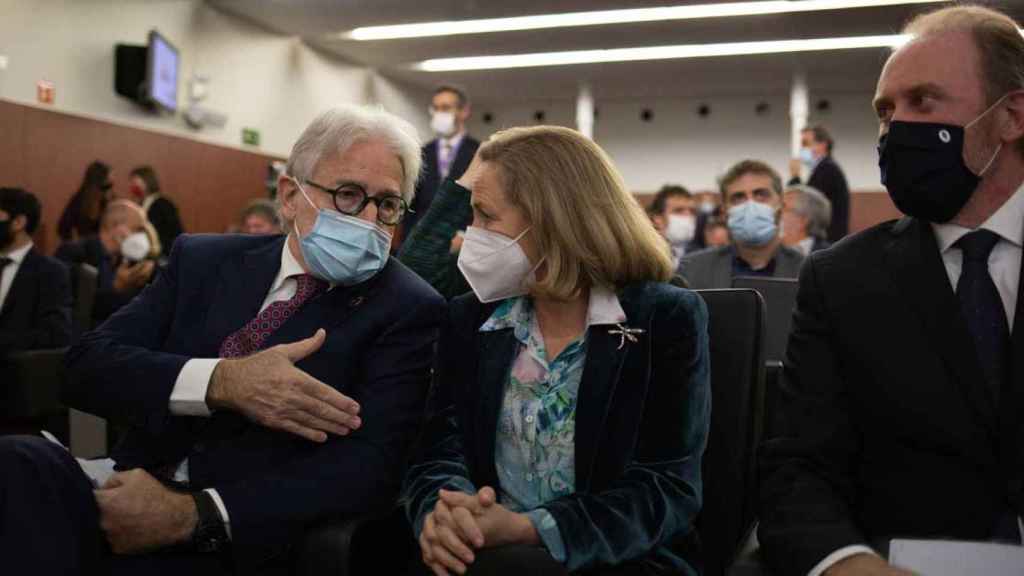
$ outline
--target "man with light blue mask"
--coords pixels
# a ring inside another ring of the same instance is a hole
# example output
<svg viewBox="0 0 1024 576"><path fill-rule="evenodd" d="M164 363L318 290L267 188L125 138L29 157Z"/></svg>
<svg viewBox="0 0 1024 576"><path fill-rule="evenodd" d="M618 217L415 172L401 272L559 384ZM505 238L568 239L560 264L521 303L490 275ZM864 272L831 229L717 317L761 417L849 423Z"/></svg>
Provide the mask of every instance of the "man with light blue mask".
<svg viewBox="0 0 1024 576"><path fill-rule="evenodd" d="M359 517L389 509L399 486L407 449L417 429L428 386L434 345L446 303L428 284L388 255L392 233L407 212L422 159L413 126L379 109L344 107L321 113L298 138L278 187L279 208L287 235L182 235L174 244L166 270L135 299L70 350L66 361L73 380L63 399L70 405L128 425L130 431L111 457L118 472L108 478L82 471L60 446L29 437L0 438L1 491L20 494L17 502L0 502L0 522L5 534L0 551L15 563L11 573L86 574L128 571L165 572L172 563L181 574L291 573L289 551L316 522ZM14 530L31 522L41 530Z"/></svg>
<svg viewBox="0 0 1024 576"><path fill-rule="evenodd" d="M691 289L731 288L734 278L753 276L784 278L797 278L804 257L797 251L782 245L779 227L782 204L782 183L779 174L765 163L755 160L745 160L731 167L719 181L722 204L726 211L731 243L727 246L712 248L683 256L677 272L685 278Z"/></svg>

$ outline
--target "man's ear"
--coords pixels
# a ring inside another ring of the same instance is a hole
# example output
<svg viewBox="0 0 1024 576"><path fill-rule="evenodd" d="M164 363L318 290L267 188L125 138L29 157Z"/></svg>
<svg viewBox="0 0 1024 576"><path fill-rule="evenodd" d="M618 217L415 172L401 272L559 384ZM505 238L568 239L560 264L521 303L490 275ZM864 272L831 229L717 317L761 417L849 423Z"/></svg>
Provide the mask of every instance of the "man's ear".
<svg viewBox="0 0 1024 576"><path fill-rule="evenodd" d="M467 103L458 110L458 116L462 122L467 122L471 114L471 103Z"/></svg>
<svg viewBox="0 0 1024 576"><path fill-rule="evenodd" d="M1000 135L1003 141L1007 143L1013 143L1018 141L1024 137L1024 90L1020 90L1009 94L1006 98L1006 108L1008 115L1010 121L1004 124Z"/></svg>
<svg viewBox="0 0 1024 576"><path fill-rule="evenodd" d="M277 194L282 218L287 221L293 221L297 212L296 203L301 193L291 176L286 175L282 175L278 177L277 188Z"/></svg>

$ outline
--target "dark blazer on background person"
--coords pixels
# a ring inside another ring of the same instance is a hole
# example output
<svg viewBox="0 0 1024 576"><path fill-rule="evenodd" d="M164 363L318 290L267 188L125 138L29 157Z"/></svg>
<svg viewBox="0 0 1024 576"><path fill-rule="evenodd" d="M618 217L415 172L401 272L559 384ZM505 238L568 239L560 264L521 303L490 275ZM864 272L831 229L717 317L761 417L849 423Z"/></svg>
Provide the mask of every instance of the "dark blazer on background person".
<svg viewBox="0 0 1024 576"><path fill-rule="evenodd" d="M681 260L677 273L685 279L692 290L732 288L734 246L721 246L686 254ZM800 251L780 245L775 257L773 278L798 278L804 258Z"/></svg>
<svg viewBox="0 0 1024 576"><path fill-rule="evenodd" d="M586 566L638 561L657 572L696 574L700 565L694 521L702 505L701 460L707 439L710 413L707 308L698 294L665 284L645 283L629 286L618 295L629 327L644 329L635 342L622 343L612 325L594 325L587 334L587 352L576 407L575 444L575 492L542 505L556 521L566 548L568 562ZM477 489L490 485L500 492L495 460L495 441L504 388L520 345L511 328L485 332L478 331L500 303L481 304L471 292L451 301L449 321L443 329L421 445L402 492L409 516L420 519L434 508L440 487L453 487L449 479L456 476L470 480Z"/></svg>
<svg viewBox="0 0 1024 576"><path fill-rule="evenodd" d="M117 263L107 252L99 238L95 236L85 238L61 244L55 253L54 257L71 266L78 264L87 264L97 269L97 283L92 318L93 325L97 325L105 320L118 309L128 303L139 292L119 293L113 287ZM75 285L76 279L72 277L72 287L76 289Z"/></svg>
<svg viewBox="0 0 1024 576"><path fill-rule="evenodd" d="M176 238L184 232L177 207L172 201L160 194L149 206L146 214L149 221L157 232L161 245L161 254L167 257Z"/></svg>
<svg viewBox="0 0 1024 576"><path fill-rule="evenodd" d="M122 443L111 453L119 469L142 467L160 478L188 457L191 489L216 488L230 516L231 551L239 572L281 555L312 522L328 517L354 517L390 504L399 487L407 450L422 416L435 340L446 308L442 297L393 258L374 278L349 288L339 286L306 303L268 338L265 347L304 339L323 327L328 334L321 349L295 364L298 368L358 401L363 425L346 437L332 435L321 445L287 433L264 428L235 413L217 412L208 418L174 416L169 409L169 398L181 369L190 358L217 358L222 341L256 316L280 267L286 236L184 235L174 245L167 268L141 294L68 351L67 362L73 380L64 391L66 404L132 426Z"/></svg>
<svg viewBox="0 0 1024 576"><path fill-rule="evenodd" d="M849 545L872 545L884 551L893 537L987 540L1000 515L1014 511L1024 515L1024 331L1024 300L1018 290L1016 321L1010 352L1012 367L997 410L991 399L956 295L952 288L931 225L913 218L884 223L811 255L802 270L782 389L778 394L773 432L761 449L759 539L774 574L805 574L831 553Z"/></svg>
<svg viewBox="0 0 1024 576"><path fill-rule="evenodd" d="M33 247L26 254L15 275L0 312L0 355L15 351L57 348L71 344L71 298L70 277L67 267L58 260L40 254Z"/></svg>
<svg viewBox="0 0 1024 576"><path fill-rule="evenodd" d="M414 199L411 206L412 212L406 216L402 223L403 238L408 238L412 230L429 208L444 180L441 176L438 164L438 139L435 139L422 147L423 161L421 175L417 183ZM480 145L479 141L466 134L462 139L450 166L447 178L458 180L469 166ZM462 227L469 225L469 220Z"/></svg>
<svg viewBox="0 0 1024 576"><path fill-rule="evenodd" d="M847 180L843 171L831 156L824 156L819 162L809 176L806 184L822 192L830 201L832 209L832 215L827 237L828 241L834 243L849 234L850 204L850 194ZM789 185L801 184L801 179L797 177L790 180Z"/></svg>

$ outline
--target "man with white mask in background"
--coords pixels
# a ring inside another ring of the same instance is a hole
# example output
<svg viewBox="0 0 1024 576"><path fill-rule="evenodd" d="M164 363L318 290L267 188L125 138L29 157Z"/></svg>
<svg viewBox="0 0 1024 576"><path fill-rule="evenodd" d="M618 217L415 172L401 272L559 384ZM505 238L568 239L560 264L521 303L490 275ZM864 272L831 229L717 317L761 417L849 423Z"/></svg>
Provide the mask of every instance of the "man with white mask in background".
<svg viewBox="0 0 1024 576"><path fill-rule="evenodd" d="M90 326L78 326L79 329L87 329L102 322L136 296L152 279L156 270L156 258L160 253L159 241L146 232L148 222L145 213L138 205L128 200L122 199L111 202L102 214L98 234L62 244L54 256L70 265L87 264L95 268L97 272L95 301Z"/></svg>
<svg viewBox="0 0 1024 576"><path fill-rule="evenodd" d="M779 174L765 163L755 160L744 160L733 166L720 180L720 191L731 240L731 245L700 251L683 257L677 272L685 278L691 289L730 288L734 277L757 276L784 278L796 278L804 257L797 251L783 245L778 229L782 206L782 183Z"/></svg>
<svg viewBox="0 0 1024 576"><path fill-rule="evenodd" d="M696 203L691 193L684 187L677 185L666 185L661 188L652 201L648 211L653 225L658 231L670 244L674 264L677 268L680 260L686 253L693 250L693 242L697 226Z"/></svg>
<svg viewBox="0 0 1024 576"><path fill-rule="evenodd" d="M416 224L433 202L436 192L447 178L458 179L468 167L480 144L466 132L466 124L471 114L470 100L463 89L452 85L441 85L434 89L429 109L431 130L437 137L422 147L423 169L422 174L417 184L415 196L411 209L403 221L401 238L407 238ZM459 226L459 230L465 229L468 224L468 220ZM459 242L462 237L455 237L454 241Z"/></svg>

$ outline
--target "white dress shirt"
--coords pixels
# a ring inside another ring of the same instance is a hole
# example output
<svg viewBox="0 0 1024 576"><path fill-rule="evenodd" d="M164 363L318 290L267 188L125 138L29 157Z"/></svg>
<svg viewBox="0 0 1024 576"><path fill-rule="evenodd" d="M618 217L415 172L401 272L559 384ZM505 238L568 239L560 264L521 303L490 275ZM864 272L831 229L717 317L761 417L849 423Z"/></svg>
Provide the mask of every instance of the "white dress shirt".
<svg viewBox="0 0 1024 576"><path fill-rule="evenodd" d="M1011 334L1014 324L1021 265L1022 245L1024 240L1024 186L1022 186L991 216L979 228L996 233L1000 238L989 256L988 268L1004 306ZM953 245L961 238L973 230L954 224L932 224L938 246L954 293L961 275L963 258L962 250ZM808 576L820 576L825 570L841 560L859 553L875 553L871 548L861 545L842 547L821 561L810 571ZM1021 523L1022 536L1024 536L1024 519Z"/></svg>
<svg viewBox="0 0 1024 576"><path fill-rule="evenodd" d="M185 363L177 378L169 400L169 409L172 414L183 416L210 416L211 412L206 403L206 396L212 373L221 358L191 359ZM293 297L297 289L297 282L292 276L306 273L292 254L287 240L282 249L280 268L260 309L260 313L271 303L288 300ZM226 528L228 537L231 537L229 514L216 489L206 489L216 504ZM187 459L181 462L174 475L174 480L188 483L189 476Z"/></svg>
<svg viewBox="0 0 1024 576"><path fill-rule="evenodd" d="M0 311L2 309L15 277L26 255L33 248L33 243L29 242L28 244L7 254L0 254L2 256L13 260L0 273Z"/></svg>

